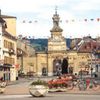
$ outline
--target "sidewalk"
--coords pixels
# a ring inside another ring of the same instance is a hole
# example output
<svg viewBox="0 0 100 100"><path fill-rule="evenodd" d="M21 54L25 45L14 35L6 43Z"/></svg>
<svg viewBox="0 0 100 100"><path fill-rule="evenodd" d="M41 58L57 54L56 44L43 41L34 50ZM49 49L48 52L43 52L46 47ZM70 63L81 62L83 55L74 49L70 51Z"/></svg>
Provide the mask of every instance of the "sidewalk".
<svg viewBox="0 0 100 100"><path fill-rule="evenodd" d="M92 90L79 91L78 89L75 89L71 90L67 90L66 93L73 94L92 94L90 95L94 94L92 95L98 95L96 94L100 95L100 89L96 91Z"/></svg>
<svg viewBox="0 0 100 100"><path fill-rule="evenodd" d="M29 90L28 86L18 86L16 87L7 87L4 93L6 95L29 95ZM64 92L48 92L51 94L83 94L81 95L85 94L88 95L86 94L91 95L100 95L100 90L96 91L91 90L79 91L77 88L72 90L67 90Z"/></svg>

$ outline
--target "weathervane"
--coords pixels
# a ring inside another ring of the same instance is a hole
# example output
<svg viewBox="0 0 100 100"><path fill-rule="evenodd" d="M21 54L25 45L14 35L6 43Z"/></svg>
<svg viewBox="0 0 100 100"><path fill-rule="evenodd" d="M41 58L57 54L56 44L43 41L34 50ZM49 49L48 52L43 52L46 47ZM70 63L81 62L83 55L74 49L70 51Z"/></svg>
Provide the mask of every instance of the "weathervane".
<svg viewBox="0 0 100 100"><path fill-rule="evenodd" d="M55 14L57 14L57 8L59 7L55 6Z"/></svg>

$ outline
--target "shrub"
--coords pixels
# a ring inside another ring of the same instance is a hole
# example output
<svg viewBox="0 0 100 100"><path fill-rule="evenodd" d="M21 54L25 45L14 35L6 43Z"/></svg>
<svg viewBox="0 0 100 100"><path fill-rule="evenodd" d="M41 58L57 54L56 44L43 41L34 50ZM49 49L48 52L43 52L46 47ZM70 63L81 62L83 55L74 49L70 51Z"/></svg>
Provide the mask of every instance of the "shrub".
<svg viewBox="0 0 100 100"><path fill-rule="evenodd" d="M48 83L46 81L38 79L38 80L33 81L30 85L41 85L48 86Z"/></svg>

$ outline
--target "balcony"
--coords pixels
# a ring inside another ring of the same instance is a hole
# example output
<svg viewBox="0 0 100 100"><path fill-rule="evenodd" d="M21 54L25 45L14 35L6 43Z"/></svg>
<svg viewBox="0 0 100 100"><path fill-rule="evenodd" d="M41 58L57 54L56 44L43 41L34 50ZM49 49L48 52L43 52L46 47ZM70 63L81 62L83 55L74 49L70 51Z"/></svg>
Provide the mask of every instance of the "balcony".
<svg viewBox="0 0 100 100"><path fill-rule="evenodd" d="M15 50L12 48L10 48L8 52L10 56L11 55L15 55Z"/></svg>

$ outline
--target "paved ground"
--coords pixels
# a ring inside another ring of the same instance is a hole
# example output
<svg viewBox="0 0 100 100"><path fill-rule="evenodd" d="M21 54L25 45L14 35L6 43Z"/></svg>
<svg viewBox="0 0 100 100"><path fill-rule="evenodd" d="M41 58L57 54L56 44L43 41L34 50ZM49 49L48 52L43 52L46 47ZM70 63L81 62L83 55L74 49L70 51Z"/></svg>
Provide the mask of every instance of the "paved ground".
<svg viewBox="0 0 100 100"><path fill-rule="evenodd" d="M15 82L11 82L7 84L9 85L7 86L3 95L17 95L15 94L20 95L29 95L29 85L33 80L33 79L19 79L19 80ZM79 91L78 88L74 88L73 90L67 90L63 93L68 94L100 94L100 89L97 91L89 90L83 91ZM52 79L50 78L52 77L48 78L43 78L46 80ZM57 94L60 93L62 92L57 92ZM38 78L34 78L34 80L37 79Z"/></svg>
<svg viewBox="0 0 100 100"><path fill-rule="evenodd" d="M0 100L100 100L100 95L84 95L76 94L78 95L74 94L47 94L47 96L45 97L41 97L35 98L37 97L33 97L30 95L12 95L0 96Z"/></svg>
<svg viewBox="0 0 100 100"><path fill-rule="evenodd" d="M36 79L37 78L33 79L21 79L15 82L10 82L6 88L4 94L5 95L29 95L29 85L32 81ZM63 93L72 94L70 93L75 94L100 94L100 89L97 91L89 90L83 91L79 91L79 89L77 88L72 89L74 90L67 90ZM47 78L44 79L47 80Z"/></svg>
<svg viewBox="0 0 100 100"><path fill-rule="evenodd" d="M2 94L0 94L0 100L6 100L4 99L9 100L15 100L19 99L17 100L23 100L21 99L26 100L36 100L37 98L33 98L29 93L29 88L28 90L29 85L33 80L33 79L19 79L18 81L14 82L12 82L8 83L8 87L7 85L5 92ZM42 98L38 98L39 99L48 100L52 100L50 99L55 100L66 100L66 98L69 100L87 100L85 99L90 100L100 100L100 90L96 91L91 90L85 91L80 91L76 88L73 88L75 89L68 91L70 90L68 90L64 92L55 92L51 93L49 92L46 97ZM34 80L37 79L38 78L34 78ZM45 80L48 80L46 77Z"/></svg>

